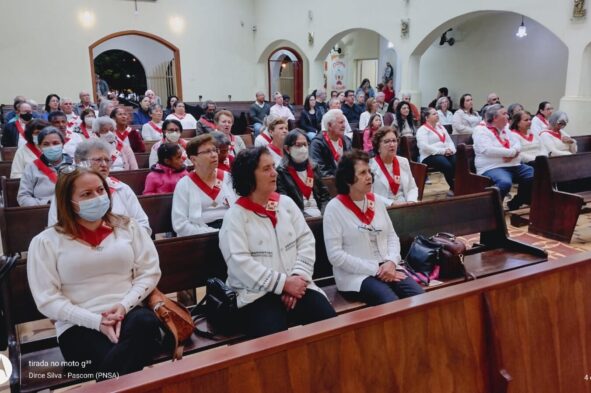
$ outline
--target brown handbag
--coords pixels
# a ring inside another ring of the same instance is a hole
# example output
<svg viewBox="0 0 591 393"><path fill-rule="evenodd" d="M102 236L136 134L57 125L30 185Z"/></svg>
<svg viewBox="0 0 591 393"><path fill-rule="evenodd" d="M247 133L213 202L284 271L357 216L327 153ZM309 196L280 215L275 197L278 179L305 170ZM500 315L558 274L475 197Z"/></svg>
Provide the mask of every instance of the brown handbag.
<svg viewBox="0 0 591 393"><path fill-rule="evenodd" d="M190 312L184 306L177 302L172 300L155 288L146 300L148 307L153 310L157 317L172 335L174 339L174 348L172 353L173 361L182 359L183 353L183 342L191 336L195 328Z"/></svg>
<svg viewBox="0 0 591 393"><path fill-rule="evenodd" d="M466 270L463 262L466 249L466 245L461 241L457 239L455 235L449 233L441 232L431 237L430 240L439 243L443 248L441 257L439 261L440 268L440 272L439 276L444 279L449 278L457 278L466 276Z"/></svg>

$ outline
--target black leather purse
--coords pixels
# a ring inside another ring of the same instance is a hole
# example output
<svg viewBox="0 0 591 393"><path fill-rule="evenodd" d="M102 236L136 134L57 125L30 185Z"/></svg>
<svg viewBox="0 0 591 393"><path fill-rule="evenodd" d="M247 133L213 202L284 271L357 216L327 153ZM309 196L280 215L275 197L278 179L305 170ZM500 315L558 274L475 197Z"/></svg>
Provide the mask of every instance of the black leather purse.
<svg viewBox="0 0 591 393"><path fill-rule="evenodd" d="M209 338L211 338L218 334L229 335L236 333L238 324L237 321L237 296L236 292L226 285L223 281L218 278L209 278L206 283L206 295L197 306L194 307L191 313L197 327L198 325L198 320L205 317L207 324L211 327L213 331L206 331L196 327L196 333Z"/></svg>
<svg viewBox="0 0 591 393"><path fill-rule="evenodd" d="M422 235L418 235L414 239L405 259L405 265L406 269L410 274L414 280L425 285L429 285L430 280L438 277L440 268L439 263L443 247L440 243L431 240Z"/></svg>

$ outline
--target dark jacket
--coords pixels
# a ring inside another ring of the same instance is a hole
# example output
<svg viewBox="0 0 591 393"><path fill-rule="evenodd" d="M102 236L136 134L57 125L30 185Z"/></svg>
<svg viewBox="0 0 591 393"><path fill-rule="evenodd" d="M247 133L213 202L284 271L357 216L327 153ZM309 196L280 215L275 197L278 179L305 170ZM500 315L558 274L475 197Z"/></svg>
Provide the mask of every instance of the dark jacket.
<svg viewBox="0 0 591 393"><path fill-rule="evenodd" d="M360 106L354 103L352 107L351 107L344 103L341 107L343 113L347 119L349 123L359 123L361 113L366 110Z"/></svg>
<svg viewBox="0 0 591 393"><path fill-rule="evenodd" d="M335 176L337 167L337 164L323 136L323 132L320 132L312 141L310 147L310 157L314 163L318 166L322 177ZM343 142L344 152L348 151L352 149L352 145L351 140L346 136L342 136Z"/></svg>
<svg viewBox="0 0 591 393"><path fill-rule="evenodd" d="M303 212L304 208L304 201L303 196L298 186L286 167L280 165L277 169L278 174L277 183L277 192L289 196L298 206ZM322 181L322 176L317 166L313 164L314 174L314 183L312 193L318 205L319 210L323 212L326 205L330 200L330 196L328 190Z"/></svg>
<svg viewBox="0 0 591 393"><path fill-rule="evenodd" d="M1 141L0 141L3 147L14 147L18 146L18 142L20 135L16 126L16 122L13 122L6 125L2 133Z"/></svg>
<svg viewBox="0 0 591 393"><path fill-rule="evenodd" d="M270 105L268 102L264 102L264 104L262 108L257 105L257 103L253 103L250 107L249 112L250 119L249 119L252 124L257 123L263 124L263 121L266 116L269 115L270 111Z"/></svg>
<svg viewBox="0 0 591 393"><path fill-rule="evenodd" d="M311 132L318 133L321 129L321 117L319 111L316 110L314 114L310 114L307 110L303 109L300 115L300 127L307 132Z"/></svg>
<svg viewBox="0 0 591 393"><path fill-rule="evenodd" d="M151 121L151 117L148 112L149 111L145 111L140 108L138 108L133 114L133 119L132 124L137 125L143 125Z"/></svg>

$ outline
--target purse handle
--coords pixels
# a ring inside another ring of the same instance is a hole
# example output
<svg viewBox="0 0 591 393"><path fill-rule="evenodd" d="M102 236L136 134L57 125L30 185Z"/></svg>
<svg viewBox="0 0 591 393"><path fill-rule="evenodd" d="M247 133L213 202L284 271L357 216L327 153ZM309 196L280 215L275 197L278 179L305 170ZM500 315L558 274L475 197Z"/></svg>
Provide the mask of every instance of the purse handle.
<svg viewBox="0 0 591 393"><path fill-rule="evenodd" d="M446 232L439 232L433 236L431 237L437 237L437 236L441 237L445 237L450 239L451 240L455 240L456 238L457 237L453 234Z"/></svg>

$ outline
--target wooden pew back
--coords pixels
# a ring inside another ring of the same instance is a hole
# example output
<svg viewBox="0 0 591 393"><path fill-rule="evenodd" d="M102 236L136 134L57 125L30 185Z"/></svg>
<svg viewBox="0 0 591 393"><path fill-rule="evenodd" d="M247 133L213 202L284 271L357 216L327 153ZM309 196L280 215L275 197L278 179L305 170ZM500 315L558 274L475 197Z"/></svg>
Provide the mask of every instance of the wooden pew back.
<svg viewBox="0 0 591 393"><path fill-rule="evenodd" d="M136 195L142 195L145 185L146 178L150 170L146 168L136 170L124 171L111 172L110 175L116 179L126 184L133 190Z"/></svg>
<svg viewBox="0 0 591 393"><path fill-rule="evenodd" d="M487 187L491 186L493 183L491 179L487 177L475 174L474 160L475 156L473 146L462 143L456 146L456 156L455 179L454 194L457 196L466 195L481 192Z"/></svg>
<svg viewBox="0 0 591 393"><path fill-rule="evenodd" d="M18 147L0 147L0 154L2 161L12 161L14 158L17 148Z"/></svg>

